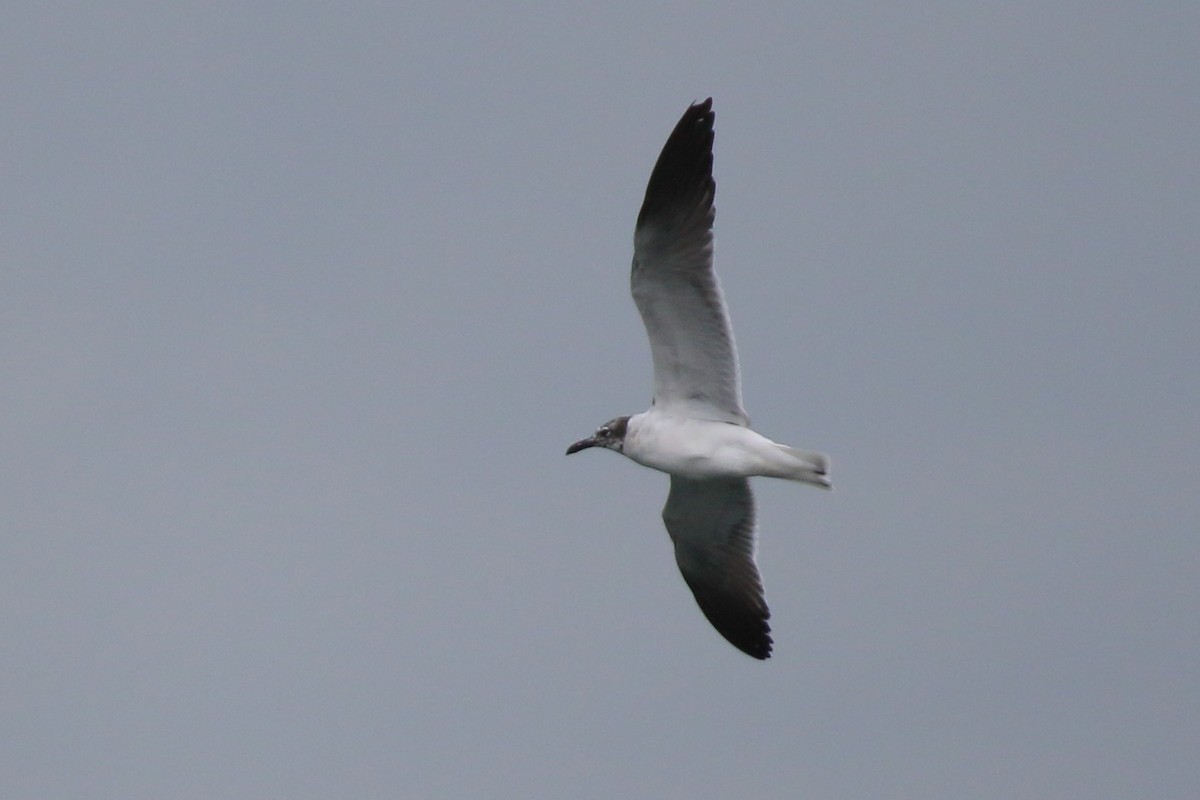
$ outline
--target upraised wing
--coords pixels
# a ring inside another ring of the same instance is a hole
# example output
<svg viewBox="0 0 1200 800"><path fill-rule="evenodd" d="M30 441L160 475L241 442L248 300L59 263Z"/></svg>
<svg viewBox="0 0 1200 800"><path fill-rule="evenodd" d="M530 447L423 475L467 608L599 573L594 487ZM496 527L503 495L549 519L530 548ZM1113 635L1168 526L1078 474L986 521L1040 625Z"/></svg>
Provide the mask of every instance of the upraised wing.
<svg viewBox="0 0 1200 800"><path fill-rule="evenodd" d="M651 175L635 231L631 289L649 337L654 367L654 407L687 416L749 425L742 403L738 361L729 317L713 266L713 234L715 182L712 177L713 115L710 98L688 108L666 142Z"/></svg>

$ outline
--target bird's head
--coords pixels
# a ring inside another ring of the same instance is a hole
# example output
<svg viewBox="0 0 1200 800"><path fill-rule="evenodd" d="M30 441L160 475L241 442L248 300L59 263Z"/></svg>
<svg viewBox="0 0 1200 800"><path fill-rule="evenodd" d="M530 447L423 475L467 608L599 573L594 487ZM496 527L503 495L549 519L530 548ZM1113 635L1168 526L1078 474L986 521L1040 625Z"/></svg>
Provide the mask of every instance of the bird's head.
<svg viewBox="0 0 1200 800"><path fill-rule="evenodd" d="M569 455L593 447L602 447L620 453L623 449L629 418L628 416L622 416L613 419L600 426L593 435L571 444L565 453Z"/></svg>

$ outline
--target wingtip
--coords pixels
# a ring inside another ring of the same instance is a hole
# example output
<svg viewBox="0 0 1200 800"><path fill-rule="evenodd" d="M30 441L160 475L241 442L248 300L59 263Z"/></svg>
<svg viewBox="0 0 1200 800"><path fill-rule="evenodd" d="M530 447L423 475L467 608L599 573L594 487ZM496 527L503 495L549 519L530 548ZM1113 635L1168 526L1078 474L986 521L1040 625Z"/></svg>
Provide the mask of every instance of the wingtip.
<svg viewBox="0 0 1200 800"><path fill-rule="evenodd" d="M760 661L769 659L773 651L773 639L767 631L751 638L741 638L736 640L724 632L720 631L730 643L742 652Z"/></svg>
<svg viewBox="0 0 1200 800"><path fill-rule="evenodd" d="M715 117L712 97L709 97L702 101L692 103L684 114L680 124L682 125L685 121L694 124L698 122L703 123L705 127L711 128Z"/></svg>
<svg viewBox="0 0 1200 800"><path fill-rule="evenodd" d="M715 598L698 591L692 586L694 596L702 612L716 631L738 650L758 660L768 660L773 650L773 640L769 623L770 612L764 601L751 608L728 596Z"/></svg>
<svg viewBox="0 0 1200 800"><path fill-rule="evenodd" d="M736 647L757 660L766 660L771 657L773 650L773 639L769 632L769 628L764 622L764 627L766 630L762 632L760 636L748 641L739 642L733 642Z"/></svg>
<svg viewBox="0 0 1200 800"><path fill-rule="evenodd" d="M649 220L665 216L669 219L678 216L693 222L702 222L707 229L712 225L712 205L715 188L712 173L715 116L711 97L701 102L691 104L678 121L663 147L652 171L637 221L639 228Z"/></svg>
<svg viewBox="0 0 1200 800"><path fill-rule="evenodd" d="M768 636L762 645L753 649L749 649L742 647L738 647L743 652L757 660L764 661L770 659L773 651L772 644L772 639Z"/></svg>

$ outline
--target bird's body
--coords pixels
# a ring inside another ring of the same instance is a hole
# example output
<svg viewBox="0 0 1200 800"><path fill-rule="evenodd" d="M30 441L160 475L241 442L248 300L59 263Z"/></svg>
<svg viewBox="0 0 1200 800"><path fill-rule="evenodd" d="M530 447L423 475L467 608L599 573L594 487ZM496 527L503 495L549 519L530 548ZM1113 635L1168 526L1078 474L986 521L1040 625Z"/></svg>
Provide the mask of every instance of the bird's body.
<svg viewBox="0 0 1200 800"><path fill-rule="evenodd" d="M712 178L713 116L710 99L689 107L667 141L651 175L635 231L631 291L648 333L654 367L654 399L648 412L613 419L567 449L568 454L592 447L611 449L640 464L671 475L671 489L663 514L680 571L710 623L736 647L761 660L771 655L769 613L755 559L755 510L748 478L755 476L782 478L828 488L826 456L778 444L750 429L742 403L740 374L730 321L712 263L715 182Z"/></svg>
<svg viewBox="0 0 1200 800"><path fill-rule="evenodd" d="M719 478L763 476L795 480L828 488L825 458L820 454L801 451L776 443L749 428L733 423L669 414L652 410L630 417L622 453L633 461L656 470L697 480Z"/></svg>

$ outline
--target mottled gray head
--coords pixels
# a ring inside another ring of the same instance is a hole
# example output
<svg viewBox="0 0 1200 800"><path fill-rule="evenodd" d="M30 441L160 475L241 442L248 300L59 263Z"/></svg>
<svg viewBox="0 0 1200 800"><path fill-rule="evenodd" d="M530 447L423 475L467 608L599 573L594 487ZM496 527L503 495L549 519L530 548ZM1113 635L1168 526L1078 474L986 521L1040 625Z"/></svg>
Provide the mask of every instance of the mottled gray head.
<svg viewBox="0 0 1200 800"><path fill-rule="evenodd" d="M569 455L591 447L601 447L613 450L619 453L622 452L629 416L621 416L607 422L600 426L592 436L573 443L567 450L565 454Z"/></svg>

